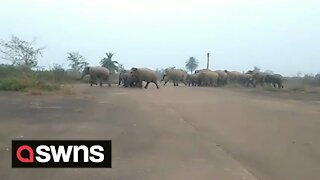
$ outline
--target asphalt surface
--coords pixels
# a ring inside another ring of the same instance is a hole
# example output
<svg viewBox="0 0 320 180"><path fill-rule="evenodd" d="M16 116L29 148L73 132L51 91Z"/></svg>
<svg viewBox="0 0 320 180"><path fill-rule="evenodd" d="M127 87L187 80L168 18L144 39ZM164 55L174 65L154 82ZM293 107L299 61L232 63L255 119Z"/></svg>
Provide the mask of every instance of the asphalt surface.
<svg viewBox="0 0 320 180"><path fill-rule="evenodd" d="M149 89L130 89L114 87L89 87L85 85L77 85L72 88L78 93L74 95L43 95L37 96L23 95L16 93L0 92L0 179L6 180L31 179L36 180L49 179L96 179L193 179L236 179L258 179L299 180L320 179L320 95L315 93L313 98L303 99L303 95L298 100L288 95L284 96L277 92L273 92L268 94L235 89L215 88L162 87L158 91L151 83ZM113 140L112 169L60 168L56 169L21 169L11 168L11 143L12 139L36 140L56 140L75 139L84 140L88 139Z"/></svg>

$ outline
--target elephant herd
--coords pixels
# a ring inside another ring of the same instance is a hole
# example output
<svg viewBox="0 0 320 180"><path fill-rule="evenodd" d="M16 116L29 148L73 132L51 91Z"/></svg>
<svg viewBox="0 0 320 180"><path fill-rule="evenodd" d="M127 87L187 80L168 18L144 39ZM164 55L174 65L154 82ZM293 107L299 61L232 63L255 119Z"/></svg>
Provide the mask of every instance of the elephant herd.
<svg viewBox="0 0 320 180"><path fill-rule="evenodd" d="M247 87L255 87L258 85L262 86L265 84L271 85L276 88L283 88L283 77L279 74L270 74L261 72L253 71L249 71L246 73L242 73L237 71L217 70L213 71L209 69L205 69L197 70L193 74L189 74L185 71L181 69L168 68L164 70L161 81L163 81L165 86L168 82L172 82L174 86L178 86L180 82L187 86L206 86L219 87L224 86L229 83L238 84ZM118 86L122 85L125 87L138 87L142 88L143 81L147 82L144 88L147 88L151 81L158 88L159 88L157 76L156 72L150 69L146 68L135 68L135 67L128 70L124 70L120 72ZM101 67L86 67L83 72L81 79L86 75L90 75L90 83L91 87L93 84L102 86L103 82L107 82L110 87L109 77L111 72L107 68Z"/></svg>

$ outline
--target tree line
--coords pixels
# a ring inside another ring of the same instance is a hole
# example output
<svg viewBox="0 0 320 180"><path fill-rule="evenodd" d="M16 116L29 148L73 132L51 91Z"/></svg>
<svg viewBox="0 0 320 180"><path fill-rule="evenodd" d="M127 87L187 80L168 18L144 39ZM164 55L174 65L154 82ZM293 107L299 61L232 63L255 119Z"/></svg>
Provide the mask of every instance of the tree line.
<svg viewBox="0 0 320 180"><path fill-rule="evenodd" d="M0 46L1 58L12 63L13 66L18 67L25 70L30 70L38 67L38 60L43 54L45 47L36 47L36 40L31 41L27 41L23 40L16 36L12 35L10 40L4 41L6 40L0 40ZM81 72L85 67L89 65L85 57L78 52L68 52L66 58L69 63L68 65L72 71L77 72ZM123 69L123 65L118 62L113 60L114 53L107 52L104 57L99 61L100 65L107 68L112 72L118 72ZM62 69L62 66L54 63L53 68L56 69Z"/></svg>
<svg viewBox="0 0 320 180"><path fill-rule="evenodd" d="M27 70L33 69L38 67L39 69L38 63L38 59L44 54L45 47L36 47L36 39L29 41L25 41L14 35L11 35L11 40L0 40L0 48L1 58L5 60L10 61L13 66L18 67L22 69ZM70 70L74 72L81 72L85 67L89 65L85 57L78 52L67 52L67 56L66 59L69 64ZM107 52L103 58L99 62L101 66L109 69L112 73L116 73L124 70L124 66L117 61L113 60L114 54L115 53ZM191 74L198 68L199 62L195 57L190 57L185 63L185 68L190 71ZM59 70L63 69L62 65L54 64L52 69L59 69ZM320 72L316 75L306 75L306 78L314 77L318 79L320 76ZM255 66L254 69L260 71L260 69Z"/></svg>

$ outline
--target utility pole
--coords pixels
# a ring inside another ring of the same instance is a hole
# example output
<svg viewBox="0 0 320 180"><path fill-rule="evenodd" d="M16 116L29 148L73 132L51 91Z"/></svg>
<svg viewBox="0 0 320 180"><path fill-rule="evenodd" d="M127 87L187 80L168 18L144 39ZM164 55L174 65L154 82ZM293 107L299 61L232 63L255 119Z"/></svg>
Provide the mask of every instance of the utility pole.
<svg viewBox="0 0 320 180"><path fill-rule="evenodd" d="M207 53L207 69L209 69L209 61L210 63L209 57L210 53Z"/></svg>

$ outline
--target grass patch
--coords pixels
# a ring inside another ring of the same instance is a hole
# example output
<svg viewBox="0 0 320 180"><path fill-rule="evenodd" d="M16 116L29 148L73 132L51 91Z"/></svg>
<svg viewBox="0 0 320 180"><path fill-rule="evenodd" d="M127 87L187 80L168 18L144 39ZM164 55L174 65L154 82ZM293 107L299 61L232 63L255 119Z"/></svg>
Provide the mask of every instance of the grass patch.
<svg viewBox="0 0 320 180"><path fill-rule="evenodd" d="M38 79L35 77L31 75L18 75L20 76L9 77L3 78L5 79L0 79L0 90L5 91L26 91L30 89L34 89L39 90L51 92L51 91L55 91L59 90L60 86L60 85L52 83L49 83L45 81Z"/></svg>

